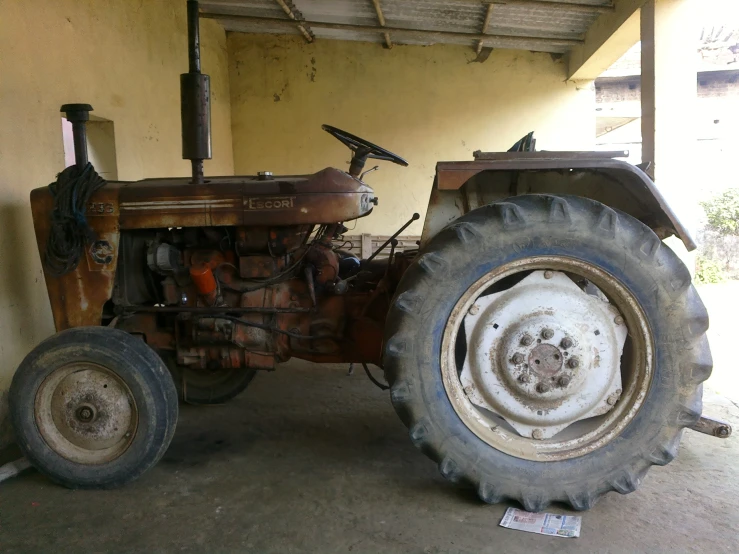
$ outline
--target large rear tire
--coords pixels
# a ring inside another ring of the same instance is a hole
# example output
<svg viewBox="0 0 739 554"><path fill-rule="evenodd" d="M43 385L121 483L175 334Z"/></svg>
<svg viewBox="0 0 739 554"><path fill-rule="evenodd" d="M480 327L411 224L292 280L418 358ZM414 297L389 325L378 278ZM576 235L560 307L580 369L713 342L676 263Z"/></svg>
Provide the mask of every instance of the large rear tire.
<svg viewBox="0 0 739 554"><path fill-rule="evenodd" d="M683 429L701 417L702 382L711 374L712 362L706 336L708 316L683 263L648 227L627 215L585 198L566 196L525 195L479 208L450 224L428 243L400 281L387 321L384 351L384 365L395 409L410 430L411 441L436 462L444 478L473 485L484 502L517 501L528 511L540 511L556 500L579 510L589 509L606 491L632 492L639 486L651 464L664 465L676 456ZM501 313L492 300L521 283L536 291L537 280L559 280L574 300L559 308L566 311L571 303L597 301L613 314L605 325L628 327L628 337L616 353L616 375L594 397L590 411L582 410L576 421L546 422L568 398L566 388L579 380L589 382L604 358L590 346L577 355L581 361L560 365L560 356L573 356L570 339L557 339L556 331L575 336L573 349L594 339L592 329L579 322L560 321L546 296L519 296L541 304L535 320L522 316L511 331L494 322ZM461 384L474 356L487 362L492 370L481 369L480 384L492 373L501 376L503 386L466 388ZM500 350L513 339L513 358L472 351L474 344L490 344ZM518 329L527 322L553 321L552 325L533 327L541 347L532 343L529 331ZM532 364L540 362L538 352L547 356L548 374ZM516 421L517 415L537 402L543 407ZM479 324L464 323L473 313L475 318L494 317ZM506 387L519 392L500 399L496 396ZM501 333L489 343L479 337L489 333ZM481 335L476 339L465 336L465 330ZM572 292L578 282L583 292Z"/></svg>
<svg viewBox="0 0 739 554"><path fill-rule="evenodd" d="M63 331L42 342L24 359L13 378L10 390L10 416L20 448L35 467L50 479L69 488L113 488L132 481L156 464L166 450L174 434L178 413L177 395L170 374L159 356L140 339L120 330L104 327L83 327Z"/></svg>

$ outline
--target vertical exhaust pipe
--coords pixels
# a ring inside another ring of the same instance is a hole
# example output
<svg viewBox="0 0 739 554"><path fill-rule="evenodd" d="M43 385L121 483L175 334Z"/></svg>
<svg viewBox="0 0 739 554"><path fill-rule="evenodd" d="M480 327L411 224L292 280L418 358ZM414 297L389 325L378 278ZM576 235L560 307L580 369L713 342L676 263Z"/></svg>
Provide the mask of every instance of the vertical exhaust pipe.
<svg viewBox="0 0 739 554"><path fill-rule="evenodd" d="M210 121L210 81L209 76L201 73L200 51L199 14L199 5L197 0L187 0L188 51L189 63L189 72L180 75L181 95L182 152L183 159L191 159L192 167L192 183L201 185L204 181L203 166L203 159L211 159L212 155Z"/></svg>
<svg viewBox="0 0 739 554"><path fill-rule="evenodd" d="M89 119L89 112L94 110L90 104L66 104L61 106L60 111L65 114L65 118L72 124L72 128L76 167L81 170L87 165L88 161L87 141L86 132L86 124Z"/></svg>

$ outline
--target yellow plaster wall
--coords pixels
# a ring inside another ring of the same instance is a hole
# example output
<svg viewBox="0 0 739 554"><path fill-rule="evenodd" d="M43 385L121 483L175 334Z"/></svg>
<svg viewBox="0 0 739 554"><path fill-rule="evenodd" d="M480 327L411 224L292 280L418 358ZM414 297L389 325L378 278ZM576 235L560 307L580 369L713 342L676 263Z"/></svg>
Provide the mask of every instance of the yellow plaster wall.
<svg viewBox="0 0 739 554"><path fill-rule="evenodd" d="M395 230L417 210L423 217L406 232L419 235L437 160L471 160L473 150L505 150L529 131L535 130L538 149L591 149L594 141L594 93L591 85L566 82L566 65L547 54L497 49L485 63L468 63L475 56L471 48L452 46L397 46L388 51L375 44L318 40L309 45L300 37L228 33L228 41L235 173L253 173L264 169L278 173L311 173L329 165L346 169L350 151L319 128L322 123L332 124L376 143L405 157L410 163L409 169L378 161L381 169L366 178L379 194L379 205L369 217L358 221L353 233L387 234Z"/></svg>
<svg viewBox="0 0 739 554"><path fill-rule="evenodd" d="M114 121L119 179L132 180L147 176L188 175L190 163L181 159L179 96L179 74L187 71L185 1L179 0L0 0L0 361L0 448L9 439L4 415L6 393L16 367L30 349L54 331L30 214L29 191L52 181L64 165L59 107L64 103L81 102L93 104L95 115ZM231 174L233 170L226 40L225 31L212 20L201 21L204 72L211 75L214 159L205 163L206 174Z"/></svg>

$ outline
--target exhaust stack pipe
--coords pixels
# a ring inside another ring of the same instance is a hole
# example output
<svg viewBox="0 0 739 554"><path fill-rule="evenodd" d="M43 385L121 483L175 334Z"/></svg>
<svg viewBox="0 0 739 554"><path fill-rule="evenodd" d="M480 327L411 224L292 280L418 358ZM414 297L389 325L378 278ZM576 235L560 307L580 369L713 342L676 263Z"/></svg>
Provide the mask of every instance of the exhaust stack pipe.
<svg viewBox="0 0 739 554"><path fill-rule="evenodd" d="M192 183L201 185L204 181L203 168L203 159L211 159L212 155L210 123L210 81L209 76L201 73L200 52L199 17L199 5L197 0L187 0L188 49L189 65L189 72L180 75L181 95L182 152L183 159L191 159L192 167Z"/></svg>
<svg viewBox="0 0 739 554"><path fill-rule="evenodd" d="M60 111L65 114L65 118L72 124L73 137L75 156L75 165L81 170L87 165L88 161L87 141L86 132L86 124L89 119L89 112L94 110L90 104L66 104L61 106Z"/></svg>

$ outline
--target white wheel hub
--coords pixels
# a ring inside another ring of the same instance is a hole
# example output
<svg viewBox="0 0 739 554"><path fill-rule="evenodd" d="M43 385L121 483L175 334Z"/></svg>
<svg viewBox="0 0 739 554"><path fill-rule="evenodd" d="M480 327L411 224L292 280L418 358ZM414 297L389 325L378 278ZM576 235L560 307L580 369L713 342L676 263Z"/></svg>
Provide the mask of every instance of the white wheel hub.
<svg viewBox="0 0 739 554"><path fill-rule="evenodd" d="M575 422L606 413L613 408L622 391L620 361L627 333L623 318L616 308L602 296L587 294L562 272L538 270L507 290L477 298L464 320L467 343L467 352L460 378L464 392L473 404L499 415L521 435L539 440L550 438Z"/></svg>

